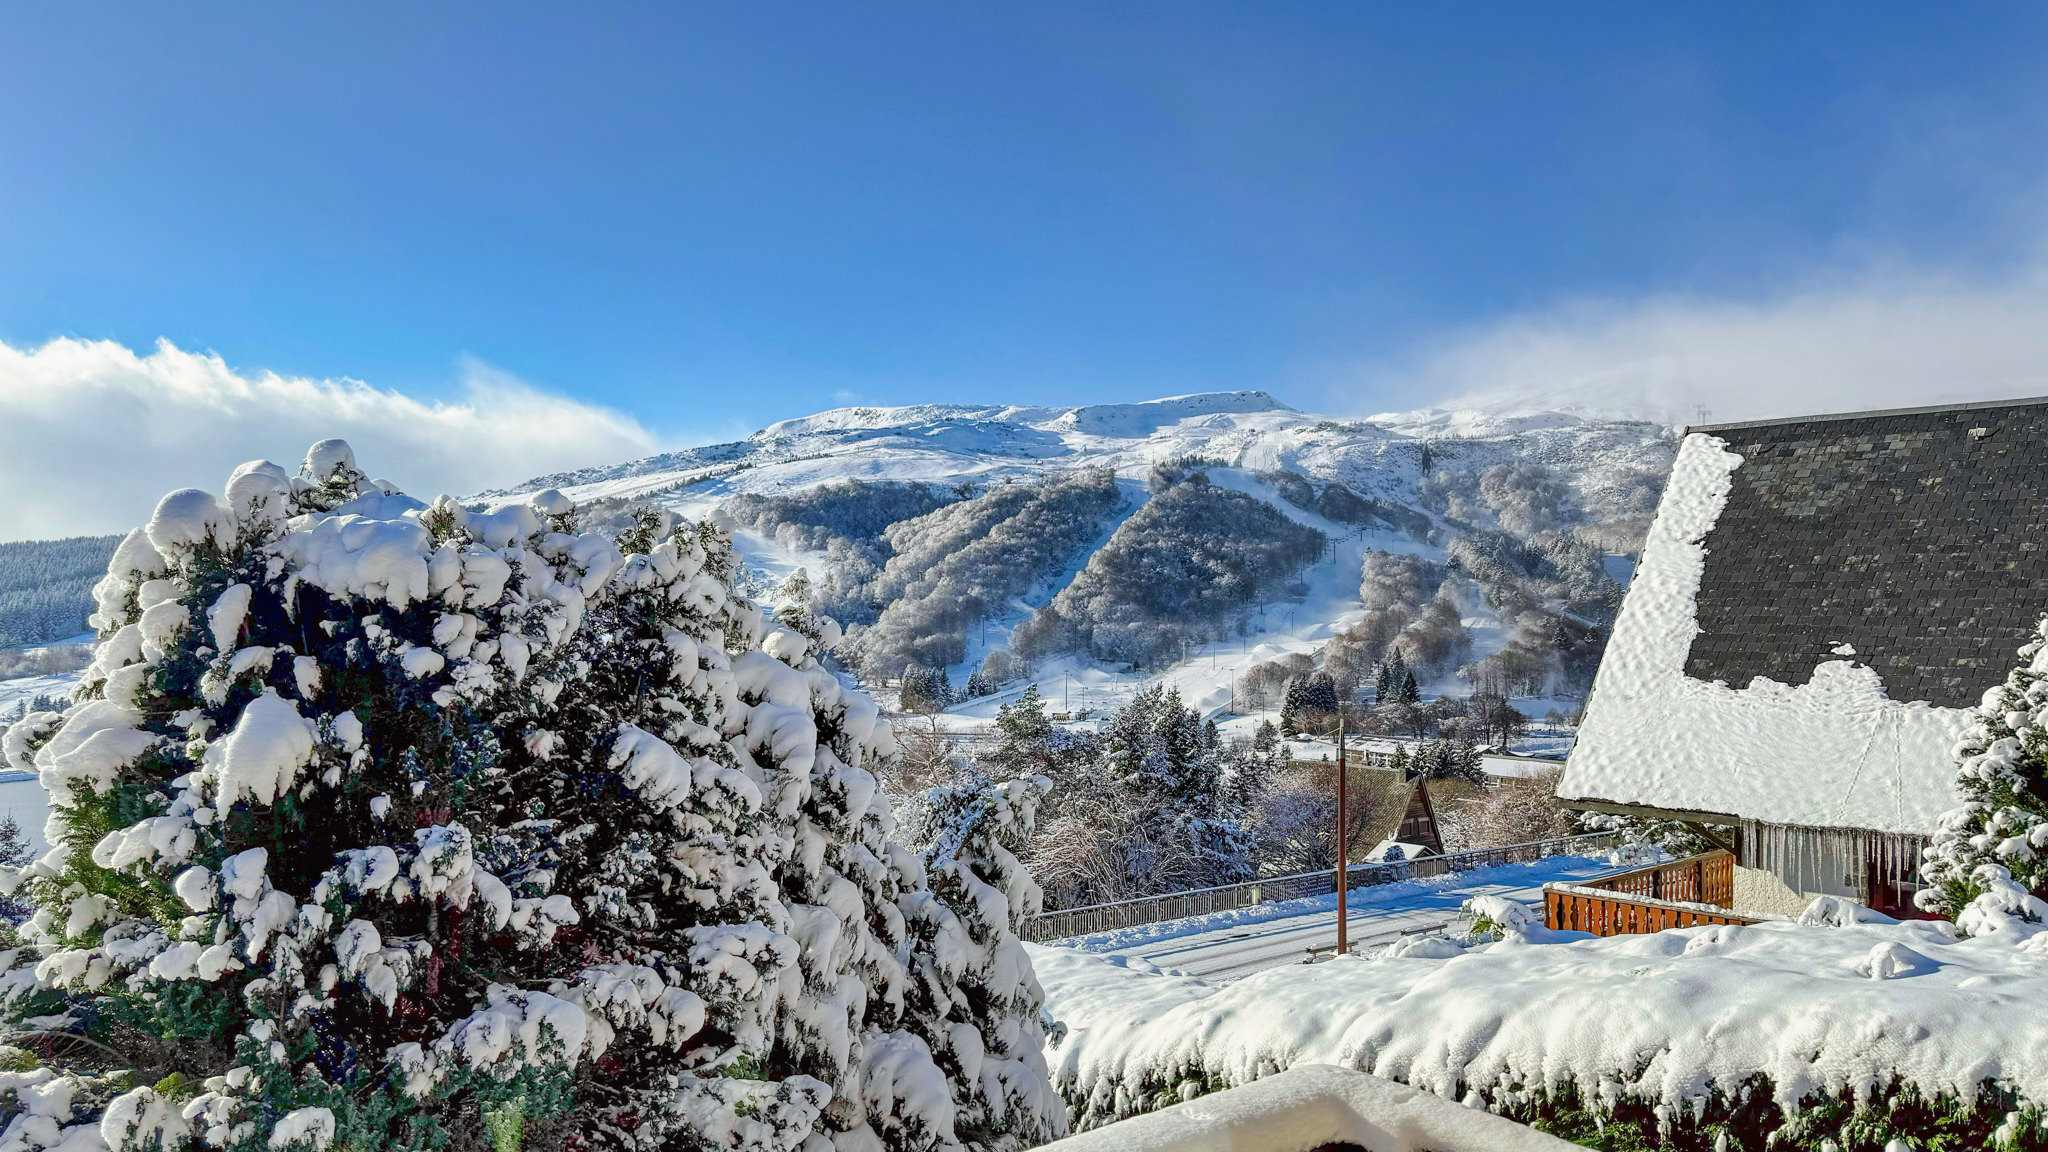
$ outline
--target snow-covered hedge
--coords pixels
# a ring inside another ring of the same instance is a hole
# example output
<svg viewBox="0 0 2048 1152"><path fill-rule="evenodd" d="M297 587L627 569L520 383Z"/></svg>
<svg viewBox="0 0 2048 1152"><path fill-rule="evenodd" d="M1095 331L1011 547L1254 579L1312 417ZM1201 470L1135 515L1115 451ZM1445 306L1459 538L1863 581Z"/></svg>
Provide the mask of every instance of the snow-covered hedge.
<svg viewBox="0 0 2048 1152"><path fill-rule="evenodd" d="M2043 1147L2042 1107L2048 1096L2048 936L2039 924L1997 911L1987 898L1973 939L1944 922L1885 923L1847 902L1821 902L1804 922L1720 926L1600 939L1543 930L1521 908L1488 910L1507 938L1470 948L1445 939L1411 938L1376 957L1278 968L1223 986L1116 957L1049 948L1031 950L1052 1010L1068 1031L1053 1054L1055 1076L1085 1129L1308 1062L1344 1065L1516 1116L1630 1117L1684 1146L1761 1148L1774 1131L1782 1146L1883 1149L1895 1137L1910 1147Z"/></svg>
<svg viewBox="0 0 2048 1152"><path fill-rule="evenodd" d="M1303 1064L1260 1080L1076 1135L1046 1147L1046 1152L1279 1152L1336 1147L1357 1148L1369 1152L1572 1152L1578 1146L1426 1092L1338 1066Z"/></svg>
<svg viewBox="0 0 2048 1152"><path fill-rule="evenodd" d="M829 620L771 627L731 586L738 561L721 531L643 508L615 536L588 530L573 503L552 490L487 513L442 498L429 507L361 474L345 443L316 444L296 477L266 461L237 468L221 497L191 488L165 496L148 526L123 540L96 592L101 641L74 708L12 725L0 750L8 767L35 769L53 797L48 856L0 876L0 889L30 891L39 908L0 965L13 1042L0 1077L0 1149L128 1149L712 1148L748 1149L1021 1147L1064 1132L1065 1118L1045 1079L1036 983L1009 928L1013 897L948 860L933 887L921 860L888 840L894 820L867 767L895 749L874 703L821 667L812 654L838 638Z"/></svg>

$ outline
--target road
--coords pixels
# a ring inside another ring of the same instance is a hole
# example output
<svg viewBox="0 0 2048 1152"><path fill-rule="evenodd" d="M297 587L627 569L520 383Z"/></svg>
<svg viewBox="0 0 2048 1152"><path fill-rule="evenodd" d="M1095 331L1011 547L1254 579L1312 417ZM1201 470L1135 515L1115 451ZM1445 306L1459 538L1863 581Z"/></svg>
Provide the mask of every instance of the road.
<svg viewBox="0 0 2048 1152"><path fill-rule="evenodd" d="M1336 943L1336 917L1333 896L1314 901L1321 907L1295 915L1255 922L1217 923L1218 916L1146 926L1138 930L1053 943L1103 953L1140 957L1160 967L1225 982L1271 967L1302 962L1313 948L1328 953ZM1437 930L1461 921L1463 901L1478 895L1499 895L1540 908L1544 882L1577 882L1617 870L1606 862L1580 857L1553 858L1465 874L1455 886L1433 887L1419 883L1354 890L1347 916L1349 942L1354 949L1385 945L1405 935Z"/></svg>

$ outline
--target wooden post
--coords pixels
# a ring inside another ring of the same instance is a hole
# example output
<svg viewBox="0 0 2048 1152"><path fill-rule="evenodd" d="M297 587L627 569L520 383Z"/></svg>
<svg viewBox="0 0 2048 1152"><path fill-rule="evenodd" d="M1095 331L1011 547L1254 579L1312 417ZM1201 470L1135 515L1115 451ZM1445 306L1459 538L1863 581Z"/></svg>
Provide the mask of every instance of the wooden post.
<svg viewBox="0 0 2048 1152"><path fill-rule="evenodd" d="M1337 955L1348 953L1347 912L1348 863L1347 840L1347 767L1345 759L1345 731L1343 719L1340 714L1337 729L1337 829L1336 835Z"/></svg>

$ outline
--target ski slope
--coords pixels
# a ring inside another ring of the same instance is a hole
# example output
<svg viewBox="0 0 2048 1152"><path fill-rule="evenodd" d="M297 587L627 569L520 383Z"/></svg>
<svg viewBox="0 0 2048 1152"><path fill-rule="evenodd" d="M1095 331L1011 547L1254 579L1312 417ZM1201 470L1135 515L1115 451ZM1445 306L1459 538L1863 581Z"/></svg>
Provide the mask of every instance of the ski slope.
<svg viewBox="0 0 2048 1152"><path fill-rule="evenodd" d="M843 408L774 424L741 441L543 477L482 497L500 500L548 486L575 498L649 497L692 517L714 516L737 494L778 495L851 479L993 484L1085 465L1109 466L1127 492L1126 516L1145 503L1147 477L1155 464L1181 460L1204 471L1212 484L1255 496L1296 521L1324 532L1332 545L1287 598L1252 605L1228 637L1195 649L1163 674L1144 675L1079 657L1040 661L1031 681L1056 711L1099 718L1154 681L1172 685L1186 702L1211 717L1234 712L1231 685L1253 666L1290 653L1311 653L1363 614L1357 593L1361 558L1368 549L1417 553L1440 564L1443 549L1391 528L1360 529L1288 503L1268 478L1279 469L1421 514L1423 481L1433 466L1473 472L1510 461L1543 466L1566 483L1589 524L1635 514L1632 492L1667 467L1673 445L1665 430L1653 424L1526 410L1424 411L1342 421L1295 410L1262 391L1175 396L1151 402L1059 408L952 404ZM1118 526L1114 523L1062 571L969 631L966 659L945 671L959 685L988 651L1007 646L1011 630L1057 594ZM773 588L800 566L818 576L831 565L825 553L792 550L743 527L735 537L764 600L774 602ZM1475 661L1507 643L1509 631L1476 594L1462 605ZM1027 686L1019 681L1006 693L960 704L940 723L963 732L984 727ZM1475 522L1438 520L1431 540L1486 526L1490 512L1471 507ZM1448 675L1442 683L1420 685L1426 696L1465 691ZM1528 714L1540 716L1561 702L1528 701Z"/></svg>
<svg viewBox="0 0 2048 1152"><path fill-rule="evenodd" d="M1335 947L1337 920L1334 894L1241 910L1145 925L1056 942L1046 945L1119 957L1132 966L1147 965L1216 982L1235 980L1270 968L1302 963L1313 952L1327 953ZM1406 936L1439 931L1463 923L1462 904L1473 897L1493 894L1540 908L1545 882L1579 883L1618 870L1606 857L1562 856L1447 876L1353 890L1347 900L1347 933L1353 950L1382 947Z"/></svg>

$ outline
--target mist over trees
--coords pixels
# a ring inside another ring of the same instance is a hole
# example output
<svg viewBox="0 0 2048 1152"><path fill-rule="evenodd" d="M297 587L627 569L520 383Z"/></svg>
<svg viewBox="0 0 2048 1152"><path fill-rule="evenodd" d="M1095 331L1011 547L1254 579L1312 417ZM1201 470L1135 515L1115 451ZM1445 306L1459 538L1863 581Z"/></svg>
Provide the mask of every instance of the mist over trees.
<svg viewBox="0 0 2048 1152"><path fill-rule="evenodd" d="M1263 500L1211 485L1198 471L1160 493L1124 523L1067 588L1012 635L1012 649L1027 659L1058 652L1083 651L1097 658L1148 666L1178 655L1184 642L1223 636L1235 618L1285 584L1299 568L1317 558L1327 540L1321 532L1300 525Z"/></svg>
<svg viewBox="0 0 2048 1152"><path fill-rule="evenodd" d="M93 609L92 586L104 572L120 536L87 536L55 540L0 543L0 648L36 645L86 632L86 617Z"/></svg>

